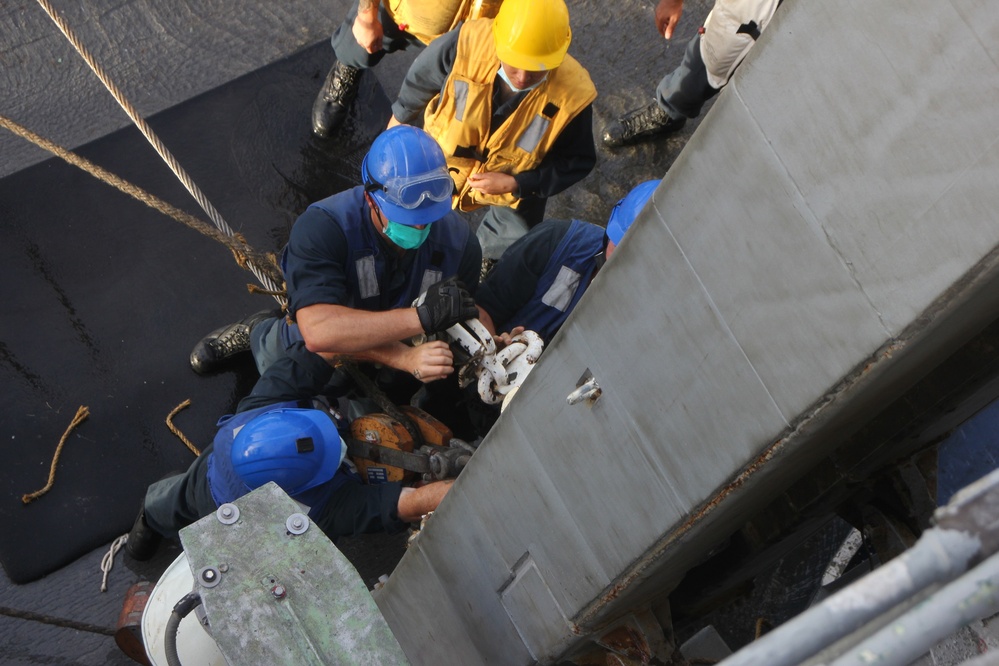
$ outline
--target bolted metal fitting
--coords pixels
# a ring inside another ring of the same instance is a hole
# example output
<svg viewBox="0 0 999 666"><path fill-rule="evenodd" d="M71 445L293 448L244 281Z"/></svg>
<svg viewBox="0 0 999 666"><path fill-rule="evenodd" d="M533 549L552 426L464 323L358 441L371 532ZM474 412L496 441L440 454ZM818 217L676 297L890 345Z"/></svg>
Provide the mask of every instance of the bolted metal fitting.
<svg viewBox="0 0 999 666"><path fill-rule="evenodd" d="M229 503L225 503L220 506L216 512L216 516L220 523L227 525L231 525L238 521L239 517L239 509L235 504Z"/></svg>
<svg viewBox="0 0 999 666"><path fill-rule="evenodd" d="M301 513L295 513L288 517L286 521L286 528L289 533L293 535L301 535L309 529L310 523L309 517Z"/></svg>
<svg viewBox="0 0 999 666"><path fill-rule="evenodd" d="M430 474L433 480L439 480L445 478L448 472L449 465L446 457L436 452L431 454L428 461L429 462Z"/></svg>
<svg viewBox="0 0 999 666"><path fill-rule="evenodd" d="M219 584L221 577L219 570L213 567L205 567L198 573L198 580L203 587L208 588L212 588Z"/></svg>
<svg viewBox="0 0 999 666"><path fill-rule="evenodd" d="M574 405L586 401L592 405L602 394L602 391L595 378L592 377L581 385L567 396L567 404Z"/></svg>

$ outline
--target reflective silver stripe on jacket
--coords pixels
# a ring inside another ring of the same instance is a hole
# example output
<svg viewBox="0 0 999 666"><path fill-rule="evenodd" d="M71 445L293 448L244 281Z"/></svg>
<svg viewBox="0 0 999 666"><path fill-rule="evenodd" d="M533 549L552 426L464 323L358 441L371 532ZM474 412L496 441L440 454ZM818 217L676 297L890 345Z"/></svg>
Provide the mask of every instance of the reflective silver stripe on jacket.
<svg viewBox="0 0 999 666"><path fill-rule="evenodd" d="M550 288L547 290L542 299L544 304L557 309L562 312L565 312L571 303L573 297L581 281L581 274L563 265Z"/></svg>
<svg viewBox="0 0 999 666"><path fill-rule="evenodd" d="M455 119L460 122L463 121L464 112L467 104L468 94L468 84L466 81L456 80L454 83L455 109Z"/></svg>
<svg viewBox="0 0 999 666"><path fill-rule="evenodd" d="M423 276L420 288L420 292L421 294L434 284L442 280L442 271L430 269L426 269Z"/></svg>
<svg viewBox="0 0 999 666"><path fill-rule="evenodd" d="M528 128L521 134L516 144L518 148L528 153L533 153L536 149L548 128L550 124L550 120L541 114L535 116Z"/></svg>
<svg viewBox="0 0 999 666"><path fill-rule="evenodd" d="M365 256L356 260L355 264L358 280L358 284L360 296L363 300L380 295L380 291L375 268L375 258L372 256Z"/></svg>

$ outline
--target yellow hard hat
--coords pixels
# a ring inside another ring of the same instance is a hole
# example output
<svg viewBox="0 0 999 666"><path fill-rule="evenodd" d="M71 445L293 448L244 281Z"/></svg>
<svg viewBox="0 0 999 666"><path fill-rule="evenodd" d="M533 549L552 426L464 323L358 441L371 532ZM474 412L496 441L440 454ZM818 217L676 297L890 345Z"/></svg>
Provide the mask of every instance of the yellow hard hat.
<svg viewBox="0 0 999 666"><path fill-rule="evenodd" d="M493 29L496 50L500 61L518 69L530 71L542 71L554 69L562 63L571 39L568 10L564 0L505 0L494 20Z"/></svg>

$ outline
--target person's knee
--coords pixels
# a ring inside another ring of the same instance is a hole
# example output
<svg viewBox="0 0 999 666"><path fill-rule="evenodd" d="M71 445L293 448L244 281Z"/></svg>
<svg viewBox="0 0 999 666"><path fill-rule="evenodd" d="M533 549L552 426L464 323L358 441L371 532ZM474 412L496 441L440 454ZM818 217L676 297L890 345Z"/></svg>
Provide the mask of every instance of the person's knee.
<svg viewBox="0 0 999 666"><path fill-rule="evenodd" d="M285 355L284 345L280 333L280 318L274 318L264 321L250 329L250 348L259 374L263 375L267 368L279 358Z"/></svg>
<svg viewBox="0 0 999 666"><path fill-rule="evenodd" d="M530 226L518 211L511 208L499 206L491 206L483 217L481 222L476 232L476 236L480 244L483 258L492 259L498 259L510 245L529 231Z"/></svg>

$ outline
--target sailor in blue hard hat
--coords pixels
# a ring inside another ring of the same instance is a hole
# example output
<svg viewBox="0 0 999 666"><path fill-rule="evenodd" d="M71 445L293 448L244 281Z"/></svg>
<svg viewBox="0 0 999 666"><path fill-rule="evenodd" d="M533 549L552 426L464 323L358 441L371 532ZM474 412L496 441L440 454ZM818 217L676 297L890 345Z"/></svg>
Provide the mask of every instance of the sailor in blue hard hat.
<svg viewBox="0 0 999 666"><path fill-rule="evenodd" d="M291 357L283 357L274 364L290 366L280 375L295 377L297 389L261 378L250 395L241 401L237 413L220 419L214 440L184 473L173 475L151 485L146 491L140 511L126 541L126 551L134 560L150 560L163 538L176 538L179 530L272 481L306 508L311 519L333 542L343 536L383 531L389 533L400 532L437 506L450 489L451 481L438 481L417 488L405 487L398 483L365 484L345 461L346 445L339 431L347 425L322 397L307 399L306 394L321 388L333 370L328 366L315 374L298 367Z"/></svg>
<svg viewBox="0 0 999 666"><path fill-rule="evenodd" d="M453 373L453 358L447 344L438 341L410 347L401 341L417 335L436 333L477 314L472 296L477 285L482 253L466 222L451 210L453 186L442 150L430 134L412 126L399 126L383 132L375 139L361 166L362 184L312 204L295 222L281 260L288 291L288 317L259 315L214 331L197 344L191 356L191 366L201 374L217 370L236 354L252 349L259 372L264 373L276 358L289 353L299 357L313 353L328 359L345 355L359 361L373 361L401 371L424 383L440 379ZM420 307L411 304L425 291L426 295Z"/></svg>
<svg viewBox="0 0 999 666"><path fill-rule="evenodd" d="M605 260L610 257L659 184L660 180L650 180L635 187L613 207L605 229L597 225L579 220L547 220L512 245L504 254L480 286L476 301L480 311L480 318L493 333L509 332L517 326L538 332L547 344L561 326Z"/></svg>
<svg viewBox="0 0 999 666"><path fill-rule="evenodd" d="M634 188L614 206L609 217L606 228L607 243L605 253L606 258L610 257L638 215L645 207L659 185L661 180L650 180L640 184Z"/></svg>
<svg viewBox="0 0 999 666"><path fill-rule="evenodd" d="M502 344L524 329L535 331L547 345L564 323L603 264L613 253L627 231L651 198L661 181L650 180L635 187L613 207L605 229L597 225L579 220L546 220L510 246L482 282L476 295L476 303L480 312L479 319L494 336L498 334ZM469 400L478 434L484 434L498 415L498 409Z"/></svg>

